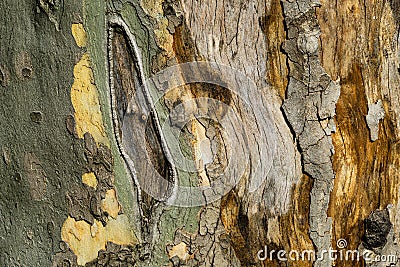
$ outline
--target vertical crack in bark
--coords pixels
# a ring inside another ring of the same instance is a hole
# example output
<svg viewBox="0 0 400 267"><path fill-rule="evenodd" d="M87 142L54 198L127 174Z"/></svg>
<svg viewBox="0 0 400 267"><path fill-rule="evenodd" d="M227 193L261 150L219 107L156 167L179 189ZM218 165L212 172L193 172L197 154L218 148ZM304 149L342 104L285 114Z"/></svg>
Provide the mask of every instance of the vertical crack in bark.
<svg viewBox="0 0 400 267"><path fill-rule="evenodd" d="M284 49L288 56L289 74L289 81L286 99L283 106L284 112L295 133L295 136L299 143L300 149L302 155L303 171L314 179L310 202L310 235L318 251L328 249L331 245L331 237L332 219L326 215L330 199L329 195L333 188L334 173L331 158L333 154L333 148L331 134L335 129L333 118L335 114L335 106L340 94L339 82L332 80L322 67L319 57L319 40L320 30L315 11L315 7L320 4L316 1L283 1L284 13L287 32L287 39L284 45ZM331 266L332 262L327 258L322 261L316 262L314 266Z"/></svg>

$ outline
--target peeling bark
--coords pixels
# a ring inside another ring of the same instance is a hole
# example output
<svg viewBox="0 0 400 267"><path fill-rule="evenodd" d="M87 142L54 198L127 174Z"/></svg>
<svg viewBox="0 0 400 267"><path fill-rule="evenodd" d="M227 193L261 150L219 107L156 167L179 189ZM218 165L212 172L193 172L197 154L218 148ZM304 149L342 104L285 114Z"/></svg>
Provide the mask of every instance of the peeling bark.
<svg viewBox="0 0 400 267"><path fill-rule="evenodd" d="M400 6L397 0L374 2L309 0L191 1L184 0L60 1L1 1L2 32L0 58L0 172L2 183L0 190L0 266L356 266L387 266L388 262L378 262L376 257L386 255L400 256L398 244L400 222L398 201L400 180L399 115L400 54L399 44ZM318 254L331 248L369 253L376 259L355 261L341 259L283 260L275 253L270 259L268 252L282 250L313 251ZM393 264L400 265L396 257Z"/></svg>

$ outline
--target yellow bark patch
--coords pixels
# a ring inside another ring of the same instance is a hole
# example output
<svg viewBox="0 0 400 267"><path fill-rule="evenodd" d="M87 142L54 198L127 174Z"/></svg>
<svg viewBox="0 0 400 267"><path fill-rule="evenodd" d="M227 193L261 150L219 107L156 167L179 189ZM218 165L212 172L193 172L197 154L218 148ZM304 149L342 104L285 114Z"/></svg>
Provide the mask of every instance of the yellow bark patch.
<svg viewBox="0 0 400 267"><path fill-rule="evenodd" d="M117 199L116 193L117 192L113 189L109 190L106 193L105 199L102 200L101 206L102 210L107 212L111 217L116 218L118 215L121 209Z"/></svg>
<svg viewBox="0 0 400 267"><path fill-rule="evenodd" d="M92 225L84 221L77 221L69 216L62 226L62 231L61 235L64 242L66 242L77 257L77 261L79 265L85 265L86 263L96 259L100 250L106 250L106 242L112 242L121 245L134 245L137 241L133 233L130 229L128 219L125 215L120 215L115 219L110 219L105 227L99 221L95 220L94 224Z"/></svg>
<svg viewBox="0 0 400 267"><path fill-rule="evenodd" d="M99 100L98 92L94 82L93 70L91 69L89 56L86 52L74 68L74 82L71 89L71 100L75 111L76 129L77 133L80 138L83 138L85 132L89 132L93 137L97 143L102 143L109 146L109 141L106 137Z"/></svg>
<svg viewBox="0 0 400 267"><path fill-rule="evenodd" d="M163 0L142 0L140 1L141 5L147 14L149 14L151 17L156 18L163 14L163 10L162 6Z"/></svg>
<svg viewBox="0 0 400 267"><path fill-rule="evenodd" d="M75 40L77 45L80 47L85 47L87 44L87 35L85 30L82 24L80 23L76 24L72 24L71 29L72 34Z"/></svg>
<svg viewBox="0 0 400 267"><path fill-rule="evenodd" d="M172 249L168 252L169 258L171 258L176 256L180 259L183 260L187 260L190 258L190 254L188 253L188 249L186 243L182 242L177 245L171 248Z"/></svg>
<svg viewBox="0 0 400 267"><path fill-rule="evenodd" d="M94 173L92 172L88 173L86 173L82 175L82 182L87 185L96 189L98 184L97 179Z"/></svg>

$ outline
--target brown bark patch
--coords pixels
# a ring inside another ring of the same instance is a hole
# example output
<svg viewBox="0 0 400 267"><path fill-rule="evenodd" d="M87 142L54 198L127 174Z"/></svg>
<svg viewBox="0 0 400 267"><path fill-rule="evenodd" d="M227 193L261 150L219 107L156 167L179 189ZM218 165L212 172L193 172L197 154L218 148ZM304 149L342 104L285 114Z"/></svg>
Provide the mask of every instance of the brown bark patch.
<svg viewBox="0 0 400 267"><path fill-rule="evenodd" d="M180 24L182 25L177 26L173 35L173 49L175 53L177 59L179 63L190 62L195 60L195 44L194 46L193 41L191 38L189 30L185 24Z"/></svg>
<svg viewBox="0 0 400 267"><path fill-rule="evenodd" d="M281 98L284 99L288 81L288 71L286 63L286 55L282 51L281 47L286 38L286 33L284 27L284 22L283 11L279 0L272 0L270 7L265 16L259 18L260 27L265 34L267 46L267 53L268 58L267 63L267 71L266 76L269 83L275 88L276 88Z"/></svg>
<svg viewBox="0 0 400 267"><path fill-rule="evenodd" d="M238 200L234 192L231 192L223 198L221 202L221 219L226 231L230 237L231 245L234 249L237 257L241 263L242 266L253 266L255 263L255 259L253 258L251 250L245 238L246 237L243 231L249 230L244 223L242 218L240 221L239 206Z"/></svg>
<svg viewBox="0 0 400 267"><path fill-rule="evenodd" d="M336 175L334 189L331 194L329 213L333 220L332 244L335 249L337 239L344 238L348 243L347 249L358 249L364 230L363 222L372 211L385 208L389 204L396 204L398 196L399 174L393 170L399 168L399 145L396 137L395 120L397 109L394 105L397 85L392 82L397 74L385 69L396 61L390 57L396 52L392 42L397 36L393 21L399 22L399 0L377 2L369 1L365 2L349 1L335 2L323 0L321 8L317 8L317 14L321 29L321 58L324 67L333 79L341 78L341 94L336 107L336 118L337 131L332 136L335 153L333 160L333 166ZM368 115L368 104L376 103L378 99L382 101L385 112L385 118L379 122L379 135L377 141L371 142L365 115ZM347 262L337 262L337 266L362 266L362 262L345 261Z"/></svg>
<svg viewBox="0 0 400 267"><path fill-rule="evenodd" d="M335 150L333 164L336 174L334 189L331 195L329 214L333 219L333 245L338 239L345 238L348 243L347 249L358 249L363 233L363 221L373 210L385 208L388 204L397 202L397 183L393 176L389 174L389 166L393 165L392 158L393 154L398 155L399 151L397 145L393 146L394 135L393 127L388 119L380 123L381 130L377 141L371 142L369 136L369 130L367 126L365 117L368 113L367 106L367 100L364 89L363 71L360 66L354 64L352 69L348 76L342 80L341 95L337 104L337 113L336 117L337 131L332 137ZM339 266L363 266L361 262L342 262Z"/></svg>
<svg viewBox="0 0 400 267"><path fill-rule="evenodd" d="M309 219L310 197L310 193L312 188L313 182L311 178L305 175L304 175L300 183L299 183L293 188L292 197L292 207L288 213L288 214L281 216L280 225L282 236L282 243L286 251L295 250L301 252L305 250L313 250L315 249L310 238L309 233L310 228ZM288 262L289 266L295 266L304 267L313 265L313 261L307 261L299 260L301 261Z"/></svg>

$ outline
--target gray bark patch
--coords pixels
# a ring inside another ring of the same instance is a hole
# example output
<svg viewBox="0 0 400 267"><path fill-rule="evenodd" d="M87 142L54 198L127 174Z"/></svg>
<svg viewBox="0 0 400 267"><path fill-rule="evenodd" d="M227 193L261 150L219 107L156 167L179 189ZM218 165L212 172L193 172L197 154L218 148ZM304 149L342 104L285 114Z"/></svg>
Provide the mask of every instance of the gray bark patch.
<svg viewBox="0 0 400 267"><path fill-rule="evenodd" d="M323 68L319 58L319 41L320 29L314 8L320 5L316 2L299 0L291 2L287 1L283 2L285 21L287 28L287 39L284 45L284 49L288 56L289 74L289 82L287 90L287 98L284 102L283 109L287 119L298 141L300 150L302 154L303 171L315 180L311 193L310 212L310 235L318 252L329 249L331 245L331 233L332 219L327 216L327 211L330 199L329 195L333 187L334 172L331 159L334 150L330 134L336 130L333 119L335 115L336 103L340 95L340 88L339 81L333 81ZM331 266L330 259L326 259L316 262L316 266Z"/></svg>
<svg viewBox="0 0 400 267"><path fill-rule="evenodd" d="M366 117L367 124L370 131L370 138L373 142L377 140L378 140L379 132L379 122L384 118L385 114L384 108L381 100L379 100L374 104L369 104L368 107L368 113Z"/></svg>

